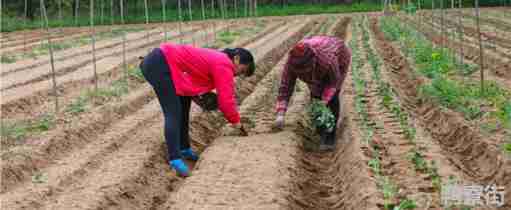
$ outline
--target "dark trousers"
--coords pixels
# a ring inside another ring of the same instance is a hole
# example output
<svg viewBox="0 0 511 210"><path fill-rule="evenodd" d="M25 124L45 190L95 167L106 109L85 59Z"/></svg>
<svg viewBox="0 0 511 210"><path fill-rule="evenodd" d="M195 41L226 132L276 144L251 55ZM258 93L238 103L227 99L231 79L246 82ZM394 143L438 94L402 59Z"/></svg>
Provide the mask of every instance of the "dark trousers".
<svg viewBox="0 0 511 210"><path fill-rule="evenodd" d="M159 48L156 48L144 58L143 62L139 65L146 80L150 83L154 90L161 106L164 117L164 134L168 150L169 160L172 160L181 158L181 150L190 148L189 137L189 115L191 103L191 97L178 96L175 89L169 69L168 65L163 54Z"/></svg>

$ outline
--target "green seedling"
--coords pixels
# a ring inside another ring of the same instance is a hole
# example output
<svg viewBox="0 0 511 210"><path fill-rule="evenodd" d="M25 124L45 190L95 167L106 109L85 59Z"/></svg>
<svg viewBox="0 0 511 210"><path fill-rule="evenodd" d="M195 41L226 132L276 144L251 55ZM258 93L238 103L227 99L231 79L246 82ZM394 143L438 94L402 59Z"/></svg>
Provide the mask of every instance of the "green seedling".
<svg viewBox="0 0 511 210"><path fill-rule="evenodd" d="M401 201L399 205L393 208L395 209L392 210L408 210L417 208L417 204L412 200L406 199L402 201Z"/></svg>
<svg viewBox="0 0 511 210"><path fill-rule="evenodd" d="M409 152L408 157L408 159L414 164L415 170L422 171L426 171L428 168L427 163L423 156L415 149L413 149Z"/></svg>
<svg viewBox="0 0 511 210"><path fill-rule="evenodd" d="M368 165L371 169L376 175L380 175L380 169L381 167L379 159L375 158L372 159L368 161Z"/></svg>
<svg viewBox="0 0 511 210"><path fill-rule="evenodd" d="M511 143L505 143L504 146L504 151L509 154L511 155Z"/></svg>
<svg viewBox="0 0 511 210"><path fill-rule="evenodd" d="M388 177L382 177L380 181L382 183L380 183L382 190L384 198L384 205L385 209L392 210L394 206L393 201L397 192L397 187L392 184Z"/></svg>
<svg viewBox="0 0 511 210"><path fill-rule="evenodd" d="M81 113L86 111L87 99L86 97L81 96L67 107L66 112L73 114L76 114Z"/></svg>
<svg viewBox="0 0 511 210"><path fill-rule="evenodd" d="M434 160L432 160L429 167L428 168L427 172L430 177L432 180L433 187L437 189L441 189L441 178L439 174L438 173L438 169Z"/></svg>

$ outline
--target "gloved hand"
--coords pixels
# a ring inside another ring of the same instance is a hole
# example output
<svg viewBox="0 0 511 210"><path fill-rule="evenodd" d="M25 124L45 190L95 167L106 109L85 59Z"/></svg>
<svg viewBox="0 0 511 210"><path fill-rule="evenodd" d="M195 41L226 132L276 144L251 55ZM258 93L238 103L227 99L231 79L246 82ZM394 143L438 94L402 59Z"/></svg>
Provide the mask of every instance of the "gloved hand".
<svg viewBox="0 0 511 210"><path fill-rule="evenodd" d="M242 123L236 123L238 124L233 124L233 127L239 130L240 131L240 135L243 136L248 136L248 133Z"/></svg>
<svg viewBox="0 0 511 210"><path fill-rule="evenodd" d="M177 159L169 161L171 167L175 170L178 175L179 176L188 177L190 174L188 167L185 162L181 159Z"/></svg>
<svg viewBox="0 0 511 210"><path fill-rule="evenodd" d="M281 129L283 129L285 124L285 114L281 112L280 111L277 115L275 122L275 127Z"/></svg>

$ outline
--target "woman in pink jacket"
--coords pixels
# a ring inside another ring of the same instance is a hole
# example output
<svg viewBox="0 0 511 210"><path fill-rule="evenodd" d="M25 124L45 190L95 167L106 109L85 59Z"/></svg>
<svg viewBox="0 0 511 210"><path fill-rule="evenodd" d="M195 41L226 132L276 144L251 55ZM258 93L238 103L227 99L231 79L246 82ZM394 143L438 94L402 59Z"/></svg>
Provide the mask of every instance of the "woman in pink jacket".
<svg viewBox="0 0 511 210"><path fill-rule="evenodd" d="M197 161L198 156L190 147L188 130L189 126L189 115L192 97L201 95L216 89L219 109L227 120L237 128L242 129L240 118L235 98L234 85L234 77L240 75L251 76L254 72L255 68L253 56L248 50L242 48L226 49L220 51L204 48L198 48L188 45L180 45L166 42L147 55L140 65L143 75L153 88L160 103L164 116L164 131L168 152L170 165L180 176L189 176L189 170L182 157Z"/></svg>

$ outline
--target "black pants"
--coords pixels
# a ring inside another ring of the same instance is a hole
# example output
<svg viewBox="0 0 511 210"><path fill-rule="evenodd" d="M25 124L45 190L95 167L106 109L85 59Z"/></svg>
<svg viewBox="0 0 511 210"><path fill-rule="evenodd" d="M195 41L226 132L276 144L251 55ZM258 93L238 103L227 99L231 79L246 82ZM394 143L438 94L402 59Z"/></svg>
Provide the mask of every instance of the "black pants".
<svg viewBox="0 0 511 210"><path fill-rule="evenodd" d="M164 134L168 150L169 160L172 160L181 158L181 150L184 149L190 148L189 137L189 115L191 103L191 97L178 96L175 89L169 69L168 65L163 54L159 48L156 48L144 58L143 62L139 65L145 78L152 86L156 94L162 109L164 116Z"/></svg>

